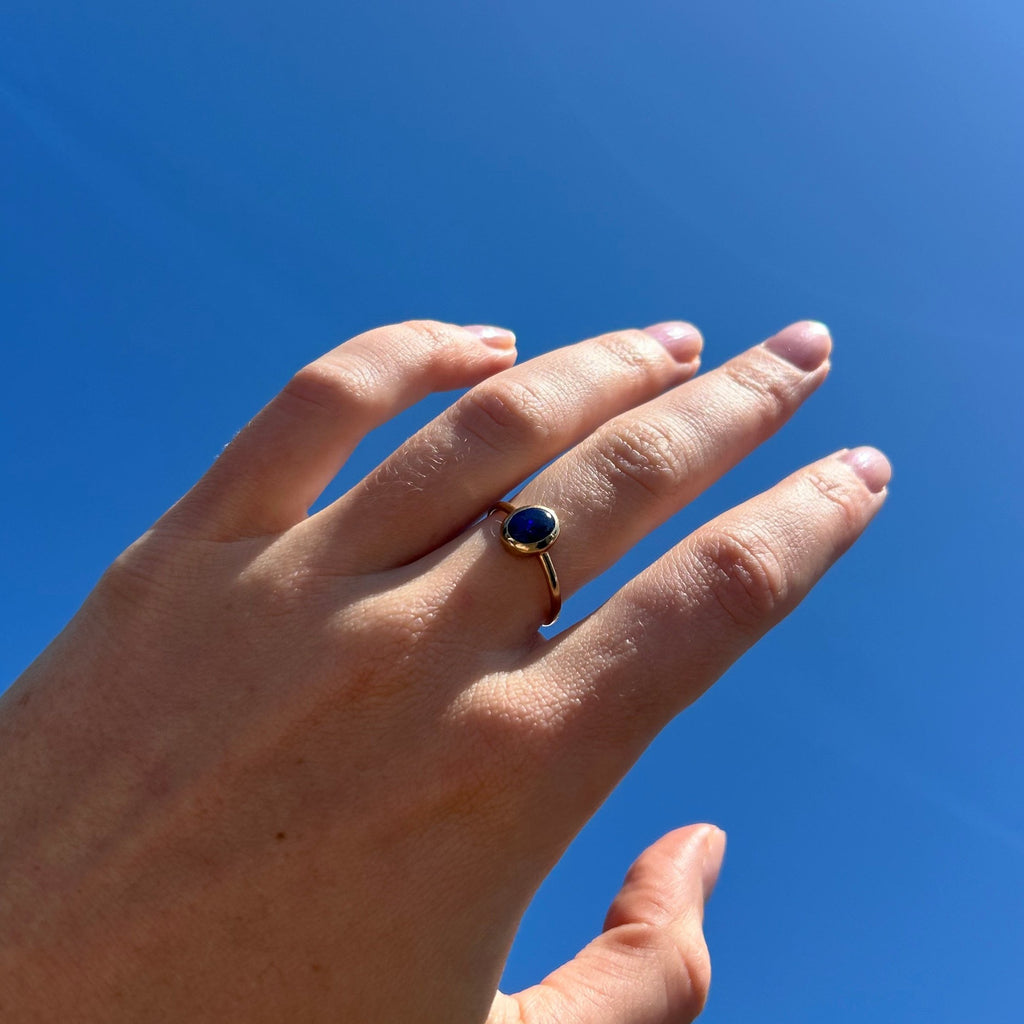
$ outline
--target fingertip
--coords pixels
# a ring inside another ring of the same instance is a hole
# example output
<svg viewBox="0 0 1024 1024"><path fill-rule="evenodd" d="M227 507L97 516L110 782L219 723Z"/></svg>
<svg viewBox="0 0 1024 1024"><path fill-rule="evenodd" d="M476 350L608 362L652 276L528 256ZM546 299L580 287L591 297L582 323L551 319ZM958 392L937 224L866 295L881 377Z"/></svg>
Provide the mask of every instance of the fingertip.
<svg viewBox="0 0 1024 1024"><path fill-rule="evenodd" d="M709 899L718 881L724 859L727 841L727 834L720 828L713 826L706 832L702 871L703 893L705 902Z"/></svg>
<svg viewBox="0 0 1024 1024"><path fill-rule="evenodd" d="M704 902L709 898L717 882L724 858L726 843L726 833L720 828L708 822L681 827L669 833L651 847L647 853L660 848L674 863L680 878L689 878L687 885L691 901L696 899L698 890L702 892Z"/></svg>
<svg viewBox="0 0 1024 1024"><path fill-rule="evenodd" d="M458 378L449 385L456 388L471 387L496 374L513 366L517 359L516 338L512 331L491 325L470 324L456 328L470 336L463 335L467 343L446 356L443 367L438 368L441 374L453 374ZM442 385L438 390L447 389Z"/></svg>
<svg viewBox="0 0 1024 1024"><path fill-rule="evenodd" d="M698 360L704 344L703 336L695 325L684 321L667 321L647 326L643 332L659 341L676 361L683 364L691 364Z"/></svg>
<svg viewBox="0 0 1024 1024"><path fill-rule="evenodd" d="M764 347L778 357L807 373L813 372L826 363L830 356L832 347L831 333L826 325L818 321L804 320L790 325L763 343Z"/></svg>
<svg viewBox="0 0 1024 1024"><path fill-rule="evenodd" d="M725 831L712 824L700 824L681 828L665 837L663 841L679 843L674 853L678 869L684 875L699 876L704 902L708 900L716 885L724 859L727 839Z"/></svg>
<svg viewBox="0 0 1024 1024"><path fill-rule="evenodd" d="M471 324L465 325L463 329L474 335L487 346L503 351L509 351L515 348L516 342L516 335L510 330L492 325Z"/></svg>
<svg viewBox="0 0 1024 1024"><path fill-rule="evenodd" d="M862 446L840 452L839 459L852 468L857 475L873 494L879 494L887 488L892 476L892 467L887 457L878 449L868 446Z"/></svg>

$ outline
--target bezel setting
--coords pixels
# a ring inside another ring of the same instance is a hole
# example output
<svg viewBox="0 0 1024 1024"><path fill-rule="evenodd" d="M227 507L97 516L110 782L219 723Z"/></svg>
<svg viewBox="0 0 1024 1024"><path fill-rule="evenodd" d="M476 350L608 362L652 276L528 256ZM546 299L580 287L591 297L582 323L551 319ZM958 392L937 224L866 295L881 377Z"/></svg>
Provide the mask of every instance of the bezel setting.
<svg viewBox="0 0 1024 1024"><path fill-rule="evenodd" d="M519 508L507 515L502 525L501 536L506 547L519 554L536 554L550 548L558 538L560 526L557 514L547 506L532 505Z"/></svg>

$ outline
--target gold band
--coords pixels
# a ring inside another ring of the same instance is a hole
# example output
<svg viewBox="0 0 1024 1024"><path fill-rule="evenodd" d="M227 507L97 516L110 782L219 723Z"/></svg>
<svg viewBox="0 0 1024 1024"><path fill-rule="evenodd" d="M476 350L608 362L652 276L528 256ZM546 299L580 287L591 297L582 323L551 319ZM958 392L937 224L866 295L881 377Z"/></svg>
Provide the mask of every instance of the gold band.
<svg viewBox="0 0 1024 1024"><path fill-rule="evenodd" d="M517 555L535 555L539 557L550 593L550 605L548 614L542 624L549 625L555 622L560 612L562 603L559 581L552 561L546 550L558 539L559 527L557 515L552 509L536 505L517 507L506 501L499 501L488 510L487 517L497 512L504 512L501 538L506 549ZM537 513L548 525L546 531L537 535L514 536L508 529L514 513Z"/></svg>

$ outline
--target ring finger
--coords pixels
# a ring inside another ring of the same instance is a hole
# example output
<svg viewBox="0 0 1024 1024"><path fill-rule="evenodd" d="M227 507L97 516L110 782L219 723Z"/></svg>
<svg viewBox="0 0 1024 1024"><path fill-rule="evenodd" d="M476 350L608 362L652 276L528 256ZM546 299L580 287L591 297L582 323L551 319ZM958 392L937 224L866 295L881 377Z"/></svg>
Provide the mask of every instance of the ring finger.
<svg viewBox="0 0 1024 1024"><path fill-rule="evenodd" d="M649 532L673 515L779 428L828 375L831 341L826 327L816 322L802 320L687 385L609 420L532 480L514 500L513 505L541 504L557 510L562 526L557 545L550 550L565 597L609 567ZM498 642L533 633L546 614L548 597L544 574L534 558L512 556L497 539L497 523L485 521L462 541L459 552L445 565L461 576L479 573L479 585L468 587L479 599L479 609Z"/></svg>

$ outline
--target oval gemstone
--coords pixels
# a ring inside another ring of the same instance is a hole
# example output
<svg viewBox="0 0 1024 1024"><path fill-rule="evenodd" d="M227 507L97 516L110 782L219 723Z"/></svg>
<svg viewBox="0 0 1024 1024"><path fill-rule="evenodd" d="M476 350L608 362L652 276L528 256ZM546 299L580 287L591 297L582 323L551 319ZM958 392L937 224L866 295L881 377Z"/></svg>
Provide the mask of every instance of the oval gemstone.
<svg viewBox="0 0 1024 1024"><path fill-rule="evenodd" d="M518 543L533 545L545 539L555 532L557 524L555 517L549 510L539 507L525 507L515 511L509 517L505 525L506 532L510 538Z"/></svg>

